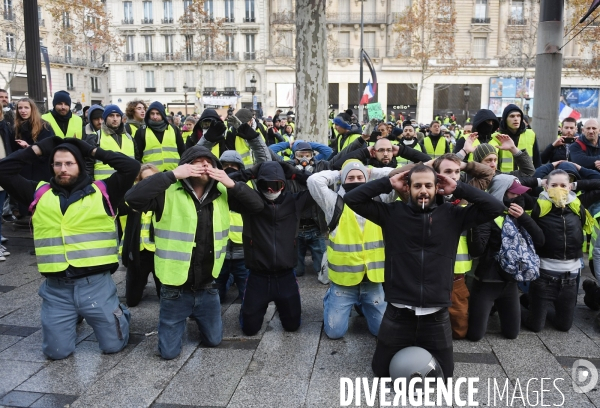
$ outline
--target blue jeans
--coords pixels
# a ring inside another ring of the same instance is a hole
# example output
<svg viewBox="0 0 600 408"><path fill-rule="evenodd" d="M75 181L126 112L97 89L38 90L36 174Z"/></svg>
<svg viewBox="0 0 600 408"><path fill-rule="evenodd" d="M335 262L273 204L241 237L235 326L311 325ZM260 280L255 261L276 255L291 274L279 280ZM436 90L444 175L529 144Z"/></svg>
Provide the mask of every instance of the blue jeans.
<svg viewBox="0 0 600 408"><path fill-rule="evenodd" d="M297 238L298 256L298 263L296 269L296 276L302 276L305 272L305 267L304 260L307 250L310 250L313 262L313 267L316 273L320 270L323 256L326 250L325 240L318 227L308 230L300 230Z"/></svg>
<svg viewBox="0 0 600 408"><path fill-rule="evenodd" d="M250 271L246 268L244 259L226 259L224 263L218 278L214 281L218 284L220 301L223 302L232 283L235 282L238 289L239 297L243 299L246 286L246 281Z"/></svg>
<svg viewBox="0 0 600 408"><path fill-rule="evenodd" d="M116 286L109 272L76 279L48 277L41 285L38 293L43 300L41 310L41 315L43 338L42 348L45 355L52 359L62 359L68 357L75 349L77 317L82 316L93 329L101 350L106 353L115 353L123 349L127 344L129 337L129 329L130 313L126 306L119 303Z"/></svg>
<svg viewBox="0 0 600 408"><path fill-rule="evenodd" d="M186 324L186 319L191 316L196 322L200 332L201 341L203 345L211 347L217 346L222 341L223 331L220 304L217 289L205 289L194 291L166 285L162 285L161 289L159 323L158 328L158 348L162 357L167 360L175 358L180 354L182 347L182 340Z"/></svg>
<svg viewBox="0 0 600 408"><path fill-rule="evenodd" d="M332 282L324 298L324 330L328 337L332 339L337 339L343 337L347 331L349 322L350 313L353 305L358 304L367 320L369 331L377 337L379 329L387 304L384 299L384 294L381 283L363 282L354 286L341 286Z"/></svg>

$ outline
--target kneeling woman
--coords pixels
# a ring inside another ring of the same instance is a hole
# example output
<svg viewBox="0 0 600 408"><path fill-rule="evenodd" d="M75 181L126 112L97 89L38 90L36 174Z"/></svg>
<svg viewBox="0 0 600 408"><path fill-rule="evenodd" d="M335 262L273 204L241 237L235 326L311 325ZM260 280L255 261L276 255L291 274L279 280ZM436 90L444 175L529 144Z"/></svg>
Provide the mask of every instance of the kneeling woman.
<svg viewBox="0 0 600 408"><path fill-rule="evenodd" d="M495 256L500 249L502 241L501 236L502 226L506 217L511 217L516 226L521 226L529 233L536 248L543 246L544 238L542 231L524 210L531 208L532 204L527 203L528 196L522 195L530 189L521 185L513 175L496 175L489 187L489 193L498 199L503 201L508 208L507 214L485 224L479 225L468 234L470 255L474 257L480 257L470 295L469 310L469 318L467 338L473 341L480 341L485 334L491 309L495 305L499 315L502 333L506 338L513 339L517 337L520 331L521 315L517 282L505 274Z"/></svg>

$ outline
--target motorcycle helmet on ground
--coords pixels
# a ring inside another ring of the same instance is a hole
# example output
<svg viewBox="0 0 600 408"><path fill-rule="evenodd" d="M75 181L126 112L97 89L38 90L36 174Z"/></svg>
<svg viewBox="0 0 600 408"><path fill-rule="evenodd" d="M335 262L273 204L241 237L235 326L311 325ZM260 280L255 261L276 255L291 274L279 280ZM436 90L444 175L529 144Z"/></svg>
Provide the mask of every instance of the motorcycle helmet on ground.
<svg viewBox="0 0 600 408"><path fill-rule="evenodd" d="M444 375L442 370L436 359L432 356L430 352L420 347L411 346L403 349L397 352L392 359L389 366L390 376L393 381L399 378L406 378L407 385L412 378L420 377L424 381L425 377L430 377L434 378L438 377L444 379Z"/></svg>

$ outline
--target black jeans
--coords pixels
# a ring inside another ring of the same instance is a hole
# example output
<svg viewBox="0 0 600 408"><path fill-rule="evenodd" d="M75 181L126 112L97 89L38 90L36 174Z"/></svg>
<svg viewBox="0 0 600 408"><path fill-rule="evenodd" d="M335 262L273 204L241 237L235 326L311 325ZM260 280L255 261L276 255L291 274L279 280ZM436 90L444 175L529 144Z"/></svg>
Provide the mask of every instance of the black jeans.
<svg viewBox="0 0 600 408"><path fill-rule="evenodd" d="M399 350L412 346L422 347L433 355L442 369L446 378L452 377L454 368L451 326L448 310L444 308L433 314L417 316L412 310L405 308L398 308L388 303L380 326L375 353L372 362L372 369L376 377L390 377L389 365L393 357Z"/></svg>
<svg viewBox="0 0 600 408"><path fill-rule="evenodd" d="M565 280L554 280L541 274L539 278L531 283L529 294L530 298L529 303L529 312L523 319L526 327L535 332L541 331L544 327L547 313L554 306L555 312L553 323L556 329L562 331L568 331L572 326L577 295L577 278Z"/></svg>
<svg viewBox="0 0 600 408"><path fill-rule="evenodd" d="M154 252L144 250L139 253L140 261L139 268L135 266L133 261L130 261L126 275L126 300L128 307L137 306L142 298L144 289L148 281L148 275L152 272L156 288L157 296L160 297L160 292L161 284L154 272Z"/></svg>
<svg viewBox="0 0 600 408"><path fill-rule="evenodd" d="M295 331L299 328L301 321L301 302L299 289L294 271L290 270L276 275L264 275L251 271L246 282L246 288L240 312L240 324L243 332L247 335L251 336L255 334L260 330L269 302L274 301L278 311L283 328L287 331Z"/></svg>
<svg viewBox="0 0 600 408"><path fill-rule="evenodd" d="M487 330L489 316L492 306L496 306L499 315L501 326L501 332L506 338L515 339L518 335L520 331L521 314L518 287L516 282L482 282L478 280L474 280L470 295L469 314L469 320L467 338L473 341L478 341L483 338Z"/></svg>

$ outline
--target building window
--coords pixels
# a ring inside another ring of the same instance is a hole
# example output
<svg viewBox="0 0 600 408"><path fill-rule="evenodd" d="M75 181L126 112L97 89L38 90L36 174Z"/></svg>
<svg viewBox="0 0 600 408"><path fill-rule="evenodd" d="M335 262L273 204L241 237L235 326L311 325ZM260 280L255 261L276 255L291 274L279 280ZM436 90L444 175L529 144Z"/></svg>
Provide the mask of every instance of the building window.
<svg viewBox="0 0 600 408"><path fill-rule="evenodd" d="M184 83L187 84L188 87L190 87L194 88L196 82L194 76L194 71L192 70L186 70L185 73L185 79Z"/></svg>
<svg viewBox="0 0 600 408"><path fill-rule="evenodd" d="M70 26L70 17L68 12L63 12L63 27L65 28L69 28Z"/></svg>
<svg viewBox="0 0 600 408"><path fill-rule="evenodd" d="M136 87L135 82L135 71L126 71L126 88L134 88Z"/></svg>
<svg viewBox="0 0 600 408"><path fill-rule="evenodd" d="M135 59L134 42L135 36L129 35L125 37L125 60L128 61L134 61Z"/></svg>
<svg viewBox="0 0 600 408"><path fill-rule="evenodd" d="M248 60L254 60L256 59L255 46L255 34L246 34L245 36L246 48L245 59Z"/></svg>
<svg viewBox="0 0 600 408"><path fill-rule="evenodd" d="M194 0L185 0L183 1L184 9L184 14L187 14L188 12L188 8L192 5L193 1Z"/></svg>
<svg viewBox="0 0 600 408"><path fill-rule="evenodd" d="M4 19L7 20L13 20L14 18L13 13L12 0L4 0Z"/></svg>
<svg viewBox="0 0 600 408"><path fill-rule="evenodd" d="M10 54L11 53L15 51L15 38L13 33L6 33L6 44L7 50Z"/></svg>
<svg viewBox="0 0 600 408"><path fill-rule="evenodd" d="M207 87L213 87L215 86L214 75L214 70L205 70L204 75L204 86Z"/></svg>
<svg viewBox="0 0 600 408"><path fill-rule="evenodd" d="M244 22L255 22L255 5L254 0L245 0L245 17Z"/></svg>
<svg viewBox="0 0 600 408"><path fill-rule="evenodd" d="M233 0L225 0L225 22L234 22L234 4Z"/></svg>
<svg viewBox="0 0 600 408"><path fill-rule="evenodd" d="M235 87L235 71L233 70L225 70L225 87Z"/></svg>
<svg viewBox="0 0 600 408"><path fill-rule="evenodd" d="M475 18L478 19L485 19L487 16L487 0L476 0L475 11Z"/></svg>
<svg viewBox="0 0 600 408"><path fill-rule="evenodd" d="M145 72L146 80L146 88L154 88L155 86L154 75L154 71L147 71Z"/></svg>
<svg viewBox="0 0 600 408"><path fill-rule="evenodd" d="M524 0L512 0L511 5L511 17L510 17L513 24L521 24L524 20Z"/></svg>
<svg viewBox="0 0 600 408"><path fill-rule="evenodd" d="M211 59L214 57L214 39L211 35L206 35L205 34L204 39L206 58Z"/></svg>
<svg viewBox="0 0 600 408"><path fill-rule="evenodd" d="M194 40L193 35L186 35L184 36L185 40L185 44L186 60L192 60L194 55Z"/></svg>
<svg viewBox="0 0 600 408"><path fill-rule="evenodd" d="M72 46L70 45L66 45L64 46L65 58L65 62L67 63L71 63L72 61Z"/></svg>
<svg viewBox="0 0 600 408"><path fill-rule="evenodd" d="M145 53L147 58L151 58L152 57L153 47L153 36L151 35L144 35Z"/></svg>
<svg viewBox="0 0 600 408"><path fill-rule="evenodd" d="M144 1L143 3L144 17L143 23L145 23L149 24L153 23L152 1Z"/></svg>
<svg viewBox="0 0 600 408"><path fill-rule="evenodd" d="M67 90L74 90L73 74L71 73L66 73L66 82Z"/></svg>
<svg viewBox="0 0 600 408"><path fill-rule="evenodd" d="M487 43L487 38L483 38L479 37L481 38L474 38L473 43L473 57L477 59L485 59L486 57L487 49L486 51Z"/></svg>
<svg viewBox="0 0 600 408"><path fill-rule="evenodd" d="M163 2L164 16L163 23L173 23L173 14L172 1L170 0L166 0Z"/></svg>
<svg viewBox="0 0 600 408"><path fill-rule="evenodd" d="M123 2L124 12L123 23L126 24L133 24L133 11L132 2L130 1L125 1Z"/></svg>
<svg viewBox="0 0 600 408"><path fill-rule="evenodd" d="M234 44L235 38L233 34L226 34L225 36L226 50L226 55L227 59L231 59L235 50Z"/></svg>
<svg viewBox="0 0 600 408"><path fill-rule="evenodd" d="M165 56L167 60L172 60L173 58L174 50L173 41L174 35L164 35L165 45L165 51L166 55Z"/></svg>
<svg viewBox="0 0 600 408"><path fill-rule="evenodd" d="M40 6L38 6L38 19L40 23L40 25L44 25L41 23L43 19L43 14L42 7Z"/></svg>
<svg viewBox="0 0 600 408"><path fill-rule="evenodd" d="M100 92L99 82L99 78L97 77L91 77L91 86L92 92L96 92L94 93Z"/></svg>
<svg viewBox="0 0 600 408"><path fill-rule="evenodd" d="M164 84L165 88L174 88L175 86L175 82L174 71L172 70L169 70L165 71L165 82Z"/></svg>
<svg viewBox="0 0 600 408"><path fill-rule="evenodd" d="M205 22L212 22L214 18L213 9L213 1L211 0L205 0L204 5L204 9L205 15L204 20L205 18Z"/></svg>

